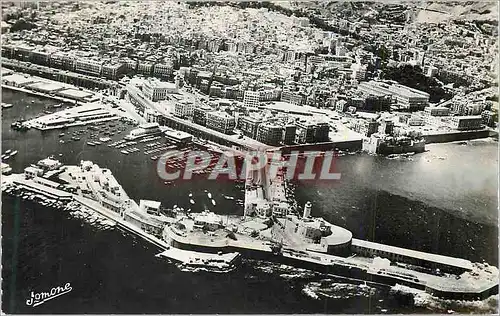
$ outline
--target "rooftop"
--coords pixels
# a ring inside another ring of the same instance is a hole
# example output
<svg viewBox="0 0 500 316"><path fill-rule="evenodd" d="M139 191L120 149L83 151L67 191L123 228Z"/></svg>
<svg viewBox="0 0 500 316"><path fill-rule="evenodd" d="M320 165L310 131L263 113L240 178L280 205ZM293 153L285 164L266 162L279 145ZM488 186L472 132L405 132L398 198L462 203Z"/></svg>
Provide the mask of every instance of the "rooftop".
<svg viewBox="0 0 500 316"><path fill-rule="evenodd" d="M157 201L149 200L140 200L139 205L142 209L143 207L143 206L148 208L159 209L161 205L161 202Z"/></svg>
<svg viewBox="0 0 500 316"><path fill-rule="evenodd" d="M472 270L472 263L468 260L440 255L422 252L414 250L381 244L363 240L357 239L352 239L352 245L357 245L362 247L366 247L374 249L381 251L389 252L419 259L421 260L439 263L468 270Z"/></svg>
<svg viewBox="0 0 500 316"><path fill-rule="evenodd" d="M59 94L63 95L64 96L70 96L78 98L84 98L92 96L94 94L87 92L83 91L74 89L67 89L59 92Z"/></svg>

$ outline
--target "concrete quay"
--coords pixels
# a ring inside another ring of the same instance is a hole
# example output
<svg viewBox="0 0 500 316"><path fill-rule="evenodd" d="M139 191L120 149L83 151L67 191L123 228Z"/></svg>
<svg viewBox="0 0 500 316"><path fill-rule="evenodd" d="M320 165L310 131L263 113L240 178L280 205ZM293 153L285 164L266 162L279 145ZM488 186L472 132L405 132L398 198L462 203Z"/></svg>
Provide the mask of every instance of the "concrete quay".
<svg viewBox="0 0 500 316"><path fill-rule="evenodd" d="M486 267L481 264L473 264L472 269L459 275L450 274L436 275L420 272L407 268L403 265L391 263L380 258L358 257L354 256L347 258L310 251L299 251L285 247L279 254L273 252L270 243L253 239L249 240L245 239L236 241L227 238L221 239L193 237L191 234L182 236L169 228L165 228L165 238L171 246L192 251L210 252L214 253L219 251L230 252L240 252L244 258L265 260L320 272L359 280L363 280L391 286L398 284L407 286L425 291L435 296L450 299L481 300L498 293L498 270L494 267ZM238 239L243 236L238 235Z"/></svg>
<svg viewBox="0 0 500 316"><path fill-rule="evenodd" d="M90 124L115 120L121 118L115 114L108 111L99 105L86 104L80 106L60 111L30 120L23 123L26 126L35 128L43 131L46 130L59 129L76 126L84 126Z"/></svg>
<svg viewBox="0 0 500 316"><path fill-rule="evenodd" d="M426 144L437 143L443 143L457 141L462 141L478 139L492 137L498 137L498 131L487 129L471 131L463 131L441 132L430 132L423 135L426 142Z"/></svg>

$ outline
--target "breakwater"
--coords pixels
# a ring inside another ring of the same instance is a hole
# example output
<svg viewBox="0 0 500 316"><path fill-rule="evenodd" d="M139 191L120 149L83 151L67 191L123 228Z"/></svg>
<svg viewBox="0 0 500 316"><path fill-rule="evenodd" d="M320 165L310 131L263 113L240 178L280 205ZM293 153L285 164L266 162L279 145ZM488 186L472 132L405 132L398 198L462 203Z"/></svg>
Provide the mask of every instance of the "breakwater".
<svg viewBox="0 0 500 316"><path fill-rule="evenodd" d="M270 244L255 242L250 244L245 242L231 241L212 241L208 243L195 242L188 237L177 235L176 231L167 227L164 231L164 238L171 246L185 250L214 253L219 251L228 252L239 252L244 258L262 260L296 267L327 274L331 274L343 277L382 284L387 286L402 285L427 292L435 296L449 299L470 300L481 300L498 293L498 284L489 268L484 268L479 264L471 264L471 270L459 275L450 276L421 272L401 266L393 262L389 264L375 263L376 258L371 262L367 260L358 260L354 258L344 258L328 254L309 251L302 251L289 248L284 248L278 251L273 251ZM460 259L442 257L446 266L448 261ZM478 275L482 274L481 278L472 278ZM374 253L373 249L368 249Z"/></svg>

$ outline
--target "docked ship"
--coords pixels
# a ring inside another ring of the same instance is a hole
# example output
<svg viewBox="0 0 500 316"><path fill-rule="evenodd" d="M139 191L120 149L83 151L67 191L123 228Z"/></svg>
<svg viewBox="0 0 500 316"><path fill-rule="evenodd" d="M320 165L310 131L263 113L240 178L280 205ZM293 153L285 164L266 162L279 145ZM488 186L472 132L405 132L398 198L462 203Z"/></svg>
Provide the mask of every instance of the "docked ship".
<svg viewBox="0 0 500 316"><path fill-rule="evenodd" d="M161 131L158 123L148 123L146 124L141 125L137 128L132 130L129 134L124 137L127 140L134 140L142 138L148 136L154 136L162 133L161 132Z"/></svg>
<svg viewBox="0 0 500 316"><path fill-rule="evenodd" d="M12 168L6 163L2 162L1 165L1 174L6 175L10 174L12 172Z"/></svg>
<svg viewBox="0 0 500 316"><path fill-rule="evenodd" d="M11 123L11 128L18 131L27 131L29 129L27 125L26 124L24 119L20 119L19 121L14 121L16 122Z"/></svg>

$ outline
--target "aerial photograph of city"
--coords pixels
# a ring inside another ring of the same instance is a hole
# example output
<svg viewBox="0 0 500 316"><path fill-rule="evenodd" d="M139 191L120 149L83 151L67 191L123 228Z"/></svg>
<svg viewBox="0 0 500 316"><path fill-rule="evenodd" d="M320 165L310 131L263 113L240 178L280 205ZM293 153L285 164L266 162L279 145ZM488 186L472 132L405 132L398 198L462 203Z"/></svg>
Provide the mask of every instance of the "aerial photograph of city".
<svg viewBox="0 0 500 316"><path fill-rule="evenodd" d="M499 0L451 1L404 0L370 1L180 1L99 0L1 1L1 314L498 314L499 261L498 252L498 140Z"/></svg>

